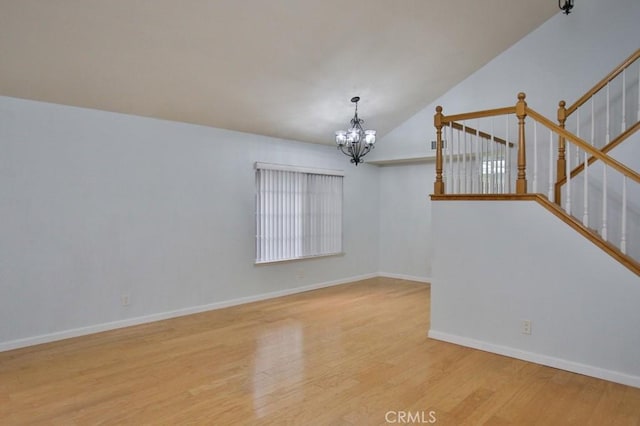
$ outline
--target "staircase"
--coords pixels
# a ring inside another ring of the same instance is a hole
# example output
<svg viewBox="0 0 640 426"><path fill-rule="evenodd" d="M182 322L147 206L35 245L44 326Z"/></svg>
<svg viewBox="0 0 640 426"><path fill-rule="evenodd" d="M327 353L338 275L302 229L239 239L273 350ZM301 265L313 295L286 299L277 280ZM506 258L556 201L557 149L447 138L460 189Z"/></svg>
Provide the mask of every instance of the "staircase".
<svg viewBox="0 0 640 426"><path fill-rule="evenodd" d="M640 48L570 106L561 100L557 114L557 123L527 106L525 93L518 94L516 105L495 109L444 116L442 107L438 106L434 118L436 133L436 176L432 200L534 200L640 277L640 147Z"/></svg>

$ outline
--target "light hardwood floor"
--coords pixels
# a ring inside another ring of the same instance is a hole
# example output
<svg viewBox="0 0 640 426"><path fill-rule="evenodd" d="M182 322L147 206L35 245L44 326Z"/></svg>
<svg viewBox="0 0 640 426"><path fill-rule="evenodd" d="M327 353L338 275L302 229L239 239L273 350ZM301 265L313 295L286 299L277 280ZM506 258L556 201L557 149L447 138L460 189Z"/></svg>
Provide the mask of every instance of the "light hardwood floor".
<svg viewBox="0 0 640 426"><path fill-rule="evenodd" d="M528 425L640 425L640 389L633 388L426 338L429 321L430 291L427 285L398 280L378 278L265 301L1 353L0 358L0 424L217 424L370 425L411 419L439 425Z"/></svg>

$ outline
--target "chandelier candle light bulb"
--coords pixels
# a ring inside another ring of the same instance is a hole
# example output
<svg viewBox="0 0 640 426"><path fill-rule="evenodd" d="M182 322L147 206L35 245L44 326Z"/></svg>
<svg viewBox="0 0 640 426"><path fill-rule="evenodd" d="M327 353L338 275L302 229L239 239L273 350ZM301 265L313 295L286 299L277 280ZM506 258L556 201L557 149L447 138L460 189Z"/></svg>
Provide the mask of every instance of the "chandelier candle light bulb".
<svg viewBox="0 0 640 426"><path fill-rule="evenodd" d="M360 97L356 96L351 99L351 102L356 103L354 116L350 122L351 127L347 131L341 130L335 132L335 139L337 146L343 153L351 158L351 163L357 165L362 162L361 158L367 154L374 146L376 138L376 130L364 130L362 126L363 120L358 117L358 104Z"/></svg>

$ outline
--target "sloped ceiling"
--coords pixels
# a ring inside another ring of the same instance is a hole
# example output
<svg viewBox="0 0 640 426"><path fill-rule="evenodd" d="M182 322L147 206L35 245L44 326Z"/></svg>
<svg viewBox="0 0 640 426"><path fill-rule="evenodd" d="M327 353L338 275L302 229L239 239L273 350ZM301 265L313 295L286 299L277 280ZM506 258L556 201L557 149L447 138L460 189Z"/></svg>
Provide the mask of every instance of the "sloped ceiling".
<svg viewBox="0 0 640 426"><path fill-rule="evenodd" d="M345 127L354 112L350 97L361 95L359 110L367 128L375 128L381 137L558 12L556 0L208 0L0 0L0 95L10 96L212 126L302 141L333 144L333 131Z"/></svg>

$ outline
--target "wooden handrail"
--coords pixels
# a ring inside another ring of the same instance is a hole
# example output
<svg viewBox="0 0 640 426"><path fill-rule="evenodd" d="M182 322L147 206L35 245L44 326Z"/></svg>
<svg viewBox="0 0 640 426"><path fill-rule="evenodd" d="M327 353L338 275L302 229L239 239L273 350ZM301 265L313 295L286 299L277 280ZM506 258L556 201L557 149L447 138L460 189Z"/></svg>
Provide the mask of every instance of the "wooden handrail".
<svg viewBox="0 0 640 426"><path fill-rule="evenodd" d="M566 110L566 115L568 116L574 112L578 108L582 105L596 93L604 87L625 69L640 57L640 48L630 56L592 88L588 91L580 98Z"/></svg>
<svg viewBox="0 0 640 426"><path fill-rule="evenodd" d="M442 115L442 125L452 122L462 121L476 118L480 118L503 115L510 114L515 114L515 106L511 107L507 107L488 110L484 110L460 114L451 115L447 116Z"/></svg>
<svg viewBox="0 0 640 426"><path fill-rule="evenodd" d="M559 135L565 139L570 141L594 157L636 182L640 184L640 174L629 168L596 148L592 147L589 143L562 128L531 108L527 108L527 113L538 122Z"/></svg>

